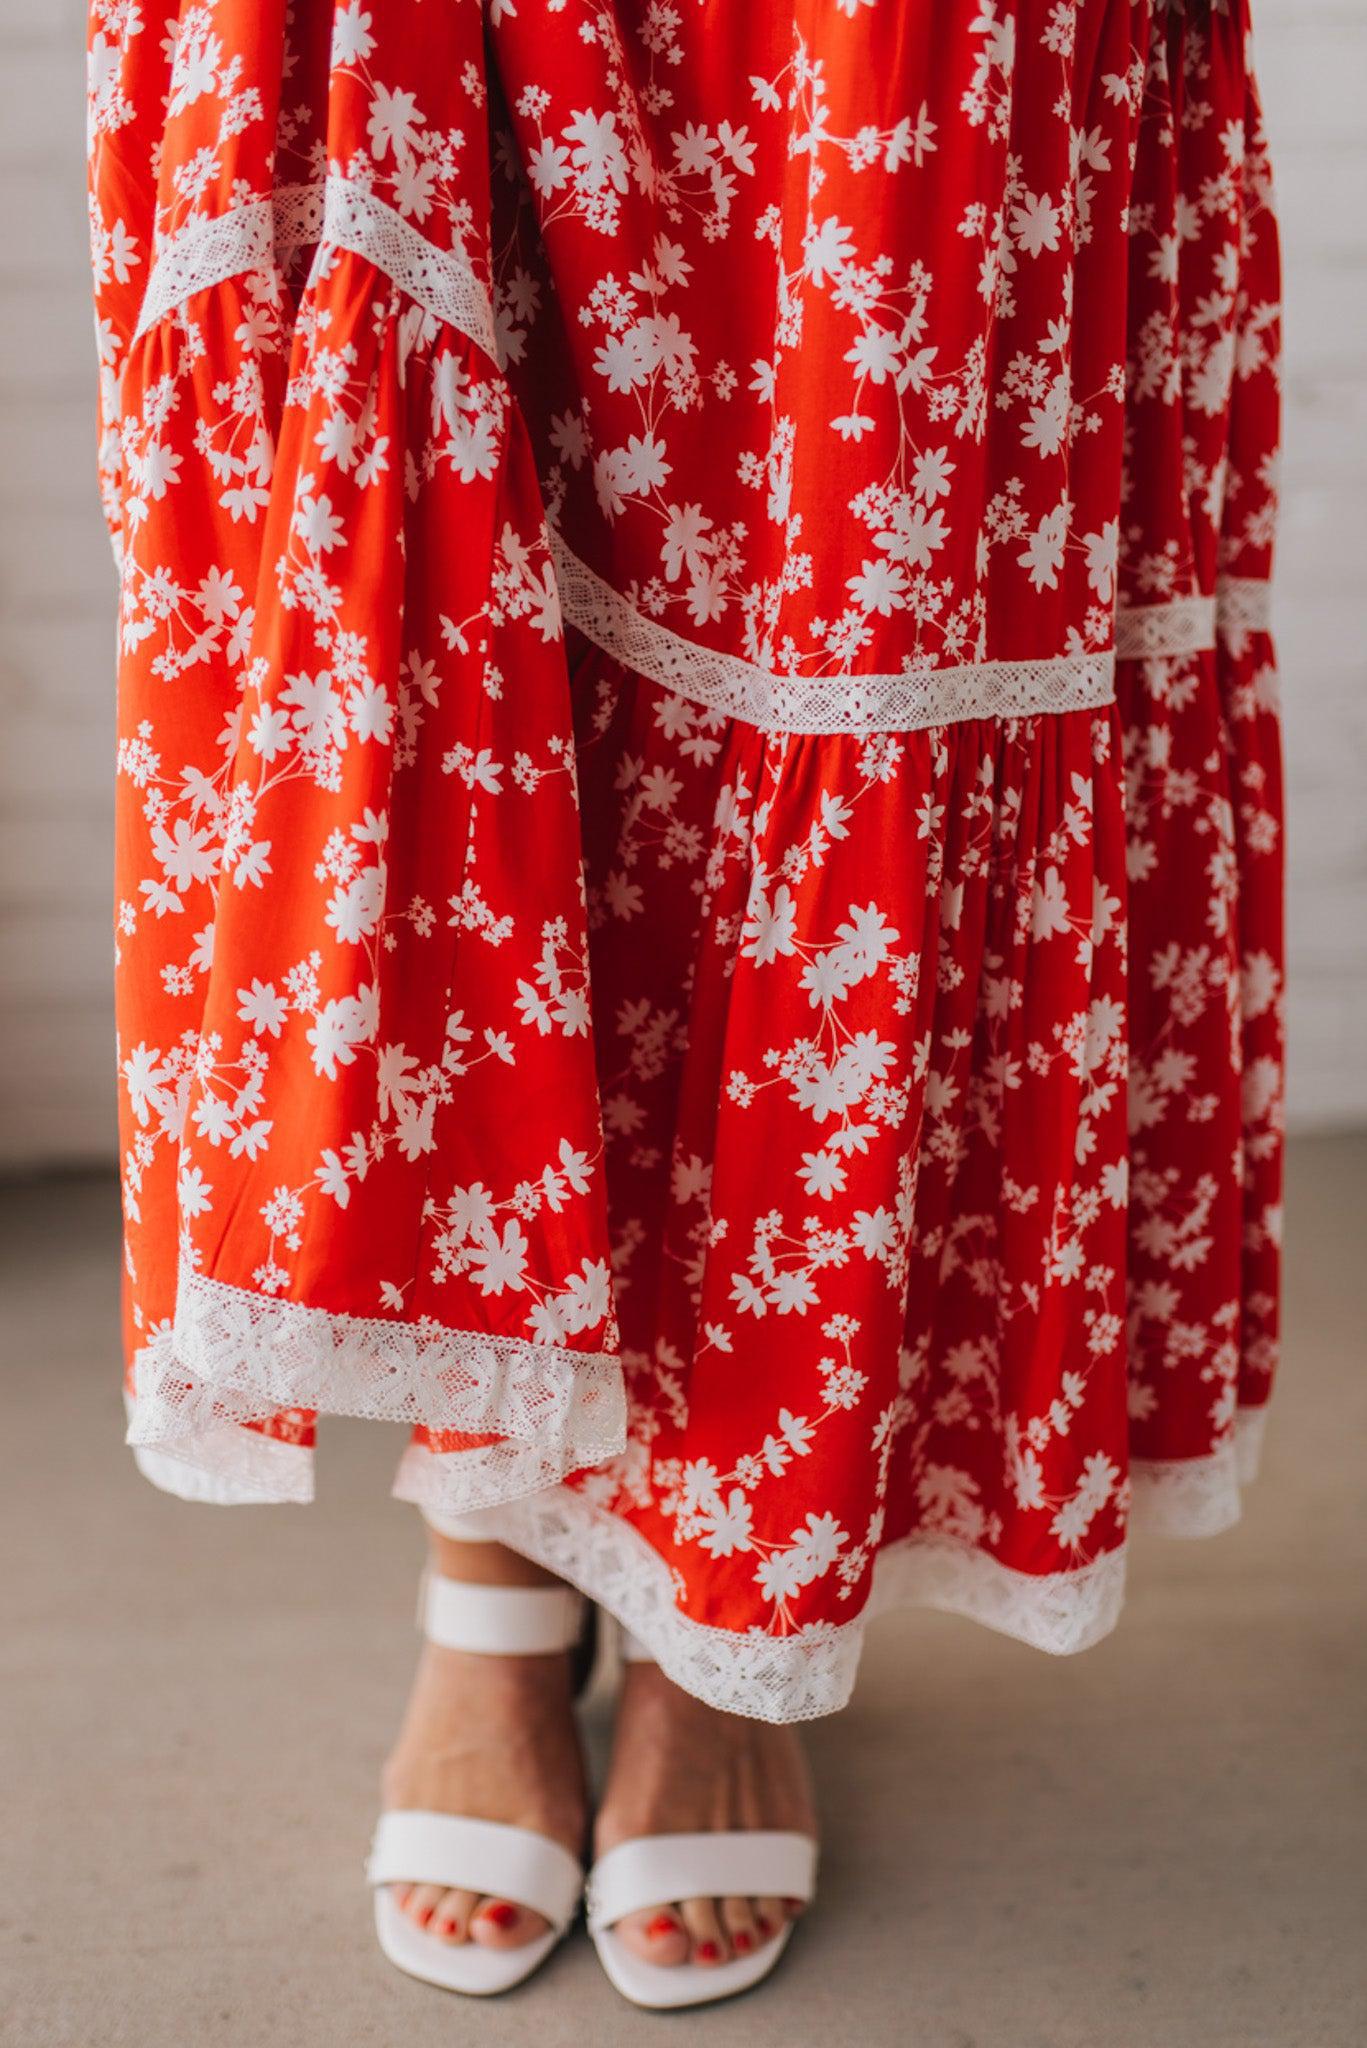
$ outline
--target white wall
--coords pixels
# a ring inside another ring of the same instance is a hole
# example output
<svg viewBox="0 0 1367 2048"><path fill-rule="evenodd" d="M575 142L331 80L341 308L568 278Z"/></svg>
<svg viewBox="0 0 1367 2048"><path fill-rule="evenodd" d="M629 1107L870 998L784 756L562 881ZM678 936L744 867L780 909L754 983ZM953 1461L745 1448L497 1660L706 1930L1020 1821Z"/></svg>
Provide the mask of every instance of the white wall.
<svg viewBox="0 0 1367 2048"><path fill-rule="evenodd" d="M114 1149L109 967L114 585L93 479L93 348L87 298L83 168L83 0L2 0L0 11L0 776L0 1168L104 1159ZM1261 75L1278 162L1288 258L1287 490L1277 609L1286 696L1291 793L1292 1114L1303 1126L1367 1120L1367 515L1367 0L1255 0Z"/></svg>
<svg viewBox="0 0 1367 2048"><path fill-rule="evenodd" d="M112 559L92 488L92 322L88 301L83 155L83 0L0 0L0 626L0 1163L22 1165L112 1156L114 1136L110 1002L114 597Z"/></svg>
<svg viewBox="0 0 1367 2048"><path fill-rule="evenodd" d="M1285 496L1274 612L1283 680L1290 791L1290 970L1291 1114L1298 1124L1367 1122L1367 0L1253 0L1258 65L1279 182L1286 264L1287 346Z"/></svg>

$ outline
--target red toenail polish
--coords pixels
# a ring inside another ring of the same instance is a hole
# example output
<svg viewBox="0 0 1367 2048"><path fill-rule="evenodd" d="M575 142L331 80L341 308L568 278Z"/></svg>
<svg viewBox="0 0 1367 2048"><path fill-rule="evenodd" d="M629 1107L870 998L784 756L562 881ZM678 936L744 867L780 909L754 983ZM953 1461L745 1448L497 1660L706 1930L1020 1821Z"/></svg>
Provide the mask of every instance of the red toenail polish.
<svg viewBox="0 0 1367 2048"><path fill-rule="evenodd" d="M661 1938L677 1931L677 1924L669 1915L661 1915L650 1922L646 1930L647 1934L652 1938Z"/></svg>
<svg viewBox="0 0 1367 2048"><path fill-rule="evenodd" d="M762 1938L767 1938L772 1934L773 1930L772 1924L766 1916L759 1916L757 1925Z"/></svg>
<svg viewBox="0 0 1367 2048"><path fill-rule="evenodd" d="M736 1930L732 1936L732 1944L737 1951L743 1953L747 1952L753 1947L753 1940L750 1934L744 1930Z"/></svg>
<svg viewBox="0 0 1367 2048"><path fill-rule="evenodd" d="M502 1901L495 1901L482 1908L482 1917L491 1924L502 1929L507 1929L513 1926L519 1917L517 1907Z"/></svg>
<svg viewBox="0 0 1367 2048"><path fill-rule="evenodd" d="M695 1952L697 1959L703 1962L712 1962L717 1960L720 1954L718 1944L710 1940L706 1940L698 1944Z"/></svg>
<svg viewBox="0 0 1367 2048"><path fill-rule="evenodd" d="M416 1916L420 1924L425 1926L431 1921L435 1908L429 1907L424 1909Z"/></svg>
<svg viewBox="0 0 1367 2048"><path fill-rule="evenodd" d="M446 1935L453 1936L459 1933L459 1922L455 1920L450 1920L442 1923L441 1931Z"/></svg>

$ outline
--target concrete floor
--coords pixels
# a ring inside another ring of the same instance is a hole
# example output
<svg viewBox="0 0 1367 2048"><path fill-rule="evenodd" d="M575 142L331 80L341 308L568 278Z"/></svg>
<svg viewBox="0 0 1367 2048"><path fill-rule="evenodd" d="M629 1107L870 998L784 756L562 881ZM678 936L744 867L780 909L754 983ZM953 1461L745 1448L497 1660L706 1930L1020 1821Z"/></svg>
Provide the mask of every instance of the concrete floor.
<svg viewBox="0 0 1367 2048"><path fill-rule="evenodd" d="M396 1436L370 1426L330 1426L313 1510L189 1508L146 1487L121 1449L114 1348L116 1218L108 1186L81 1180L0 1195L6 1407L0 1630L0 2041L8 2048L390 2048L561 2048L702 2039L718 2048L1359 2048L1367 2039L1364 1783L1364 1269L1367 1265L1367 1140L1304 1141L1293 1152L1287 1366L1262 1476L1241 1529L1204 1545L1141 1544L1120 1632L1080 1659L1055 1661L950 1617L895 1617L874 1631L855 1705L811 1732L827 1815L822 1904L765 1992L690 2020L645 2016L616 1999L580 1933L522 1993L475 2006L407 1982L374 1952L360 1875L377 1770L414 1654L408 1618L419 1545L413 1515L385 1498Z"/></svg>

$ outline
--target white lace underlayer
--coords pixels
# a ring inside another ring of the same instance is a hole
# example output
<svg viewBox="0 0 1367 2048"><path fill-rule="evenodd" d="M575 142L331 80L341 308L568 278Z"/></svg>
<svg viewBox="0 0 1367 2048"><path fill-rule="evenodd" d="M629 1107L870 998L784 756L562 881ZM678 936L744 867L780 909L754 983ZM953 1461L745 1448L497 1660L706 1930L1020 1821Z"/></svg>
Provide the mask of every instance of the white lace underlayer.
<svg viewBox="0 0 1367 2048"><path fill-rule="evenodd" d="M128 1443L200 1475L187 1483L196 1498L302 1499L297 1473L283 1473L289 1446L240 1426L294 1409L317 1410L500 1439L455 1453L455 1488L468 1506L483 1507L555 1484L569 1472L605 1461L624 1448L625 1399L619 1358L447 1327L430 1320L411 1322L336 1314L264 1296L192 1273L181 1278L173 1327L139 1350Z"/></svg>
<svg viewBox="0 0 1367 2048"><path fill-rule="evenodd" d="M766 731L818 734L863 734L924 728L978 718L1007 718L1095 709L1113 701L1115 658L1186 656L1215 646L1217 632L1253 631L1266 622L1267 585L1250 579L1223 578L1215 597L1191 596L1116 612L1116 649L871 674L787 675L678 635L597 574L558 535L553 537L559 594L565 617L601 650L678 695ZM501 362L492 304L485 284L460 248L441 249L364 184L334 172L318 183L290 185L217 215L195 217L157 246L136 332L143 334L184 306L190 297L240 274L282 272L298 248L319 244L351 251L367 260L417 303Z"/></svg>
<svg viewBox="0 0 1367 2048"><path fill-rule="evenodd" d="M1265 1406L1238 1410L1233 1436L1208 1456L1196 1459L1135 1461L1131 1469L1132 1497L1132 1525L1146 1532L1179 1537L1201 1537L1222 1533L1241 1519L1241 1490L1254 1482L1260 1465L1267 1410Z"/></svg>
<svg viewBox="0 0 1367 2048"><path fill-rule="evenodd" d="M628 1522L559 1482L569 1469L614 1455L620 1444L587 1456L587 1436L574 1445L500 1444L443 1454L412 1443L402 1457L393 1493L438 1517L460 1516L467 1531L504 1542L577 1586L639 1639L674 1681L718 1709L770 1721L797 1721L835 1712L850 1698L868 1621L893 1607L924 1606L959 1614L1051 1654L1073 1654L1097 1642L1114 1627L1124 1598L1125 1553L1122 1547L1064 1573L1020 1573L969 1542L929 1530L887 1547L877 1559L869 1602L848 1624L822 1623L782 1637L758 1630L744 1635L696 1622L676 1607L671 1564ZM128 1437L141 1473L163 1490L189 1500L227 1504L309 1501L313 1493L313 1451L238 1426L229 1416L238 1396L201 1393L188 1403L173 1398L186 1370L169 1331L139 1355ZM1133 1466L1134 1525L1173 1536L1213 1535L1239 1519L1240 1489L1256 1475L1264 1411L1243 1410L1233 1438L1209 1457ZM320 1381L307 1388L294 1379L293 1406L317 1407ZM340 1410L329 1382L326 1407Z"/></svg>

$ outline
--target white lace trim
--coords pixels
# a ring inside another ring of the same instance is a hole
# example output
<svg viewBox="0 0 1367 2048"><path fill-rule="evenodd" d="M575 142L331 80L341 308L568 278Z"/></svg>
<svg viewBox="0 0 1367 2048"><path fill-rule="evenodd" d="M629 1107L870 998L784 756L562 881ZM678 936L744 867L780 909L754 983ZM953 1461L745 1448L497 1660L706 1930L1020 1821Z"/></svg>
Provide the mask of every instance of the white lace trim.
<svg viewBox="0 0 1367 2048"><path fill-rule="evenodd" d="M1271 583L1264 579L1221 577L1214 596L1193 595L1150 606L1119 606L1116 617L1116 654L1119 659L1179 658L1215 648L1217 636L1234 639L1249 632L1270 629Z"/></svg>
<svg viewBox="0 0 1367 2048"><path fill-rule="evenodd" d="M555 1483L568 1472L614 1457L624 1445L625 1407L620 1362L608 1353L587 1353L439 1325L335 1315L191 1274L182 1278L172 1334L138 1353L128 1442L215 1477L215 1498L269 1498L269 1457L237 1426L294 1408L404 1422L502 1439L459 1453L463 1506L484 1506ZM234 1457L247 1461L240 1472L231 1468Z"/></svg>
<svg viewBox="0 0 1367 2048"><path fill-rule="evenodd" d="M1124 1595L1125 1551L1119 1548L1071 1571L1031 1576L1003 1565L977 1546L930 1531L887 1547L876 1560L870 1601L848 1624L819 1624L786 1636L728 1631L694 1621L676 1607L670 1564L632 1525L559 1482L570 1468L526 1445L500 1443L447 1454L410 1444L401 1461L393 1492L437 1520L458 1515L461 1536L503 1541L577 1586L639 1639L674 1682L721 1710L770 1721L800 1721L840 1710L853 1689L867 1623L892 1608L919 1605L959 1614L1051 1654L1074 1654L1102 1639L1116 1624ZM141 1400L131 1405L130 1436L140 1470L154 1484L185 1499L220 1502L306 1501L312 1497L312 1452L225 1422L152 1448L139 1440L148 1420ZM1239 1490L1256 1475L1265 1418L1262 1408L1240 1410L1233 1439L1207 1458L1134 1464L1135 1523L1172 1536L1203 1537L1227 1528L1239 1515ZM173 1348L164 1342L163 1375Z"/></svg>
<svg viewBox="0 0 1367 2048"><path fill-rule="evenodd" d="M1146 606L1122 606L1117 609L1115 636L1118 659L1141 659L1162 656L1181 656L1207 650L1215 645L1216 599L1197 595Z"/></svg>
<svg viewBox="0 0 1367 2048"><path fill-rule="evenodd" d="M270 199L261 198L212 216L195 216L172 235L158 242L133 338L142 335L195 294L240 273L274 270L276 266L275 210Z"/></svg>
<svg viewBox="0 0 1367 2048"><path fill-rule="evenodd" d="M1046 1651L1064 1655L1090 1646L1113 1628L1123 1599L1123 1552L1111 1552L1073 1571L1037 1576L1016 1572L974 1545L929 1532L883 1549L875 1564L872 1593L866 1607L847 1624L820 1623L781 1637L757 1629L744 1634L697 1622L677 1609L670 1564L628 1521L594 1505L578 1490L558 1487L475 1516L468 1530L504 1542L571 1582L620 1621L677 1684L717 1709L772 1722L802 1721L835 1712L846 1704L854 1685L866 1625L877 1613L913 1603L959 1613ZM458 1460L410 1445L400 1464L394 1493L437 1515L452 1512L450 1467Z"/></svg>
<svg viewBox="0 0 1367 2048"><path fill-rule="evenodd" d="M501 358L488 291L462 251L438 248L391 207L357 183L338 176L328 176L322 239L372 261L392 282L440 320L467 335L496 362Z"/></svg>
<svg viewBox="0 0 1367 2048"><path fill-rule="evenodd" d="M1242 1408L1237 1412L1235 1443L1237 1477L1241 1487L1247 1488L1255 1482L1260 1472L1269 1406L1265 1402L1257 1407Z"/></svg>
<svg viewBox="0 0 1367 2048"><path fill-rule="evenodd" d="M1011 718L1098 708L1113 701L1115 658L1181 657L1213 647L1217 629L1232 636L1267 627L1268 584L1256 579L1221 578L1216 597L1189 596L1154 605L1118 608L1115 651L992 661L887 674L798 676L780 674L690 640L652 618L591 569L555 534L556 573L564 615L594 644L638 673L722 715L774 732L853 734L926 728L974 718ZM320 183L292 185L218 215L195 218L158 245L136 331L142 334L198 293L241 273L280 270L298 247L319 243L360 254L433 316L470 337L495 363L502 360L488 290L461 250L439 248L365 185L334 172Z"/></svg>
<svg viewBox="0 0 1367 2048"><path fill-rule="evenodd" d="M1252 632L1268 632L1271 627L1272 583L1266 579L1222 576L1217 583L1217 616L1220 634L1232 637Z"/></svg>
<svg viewBox="0 0 1367 2048"><path fill-rule="evenodd" d="M312 1447L290 1443L228 1421L162 1448L136 1439L137 1399L124 1393L129 1441L138 1471L158 1489L186 1501L218 1505L308 1504L314 1497ZM156 1375L148 1353L171 1354L172 1342L169 1331L138 1353L134 1363L135 1376Z"/></svg>
<svg viewBox="0 0 1367 2048"><path fill-rule="evenodd" d="M765 730L808 733L866 733L924 728L975 718L1005 718L1096 708L1114 699L1114 658L1110 651L1018 661L989 661L892 674L783 675L692 641L650 618L582 561L557 533L551 537L563 614L594 644L632 670L707 708Z"/></svg>
<svg viewBox="0 0 1367 2048"><path fill-rule="evenodd" d="M258 199L218 215L195 218L158 246L136 329L139 335L184 304L189 297L241 273L276 269L301 245L322 242L363 256L436 317L463 332L496 361L499 355L489 294L462 251L439 248L374 193L355 181L334 173L319 184L282 186L271 199Z"/></svg>
<svg viewBox="0 0 1367 2048"><path fill-rule="evenodd" d="M1232 1437L1205 1457L1170 1461L1134 1460L1131 1469L1133 1525L1143 1531L1178 1537L1201 1537L1220 1533L1237 1523L1242 1513L1241 1490L1255 1480L1260 1460L1266 1412L1262 1407L1239 1409Z"/></svg>
<svg viewBox="0 0 1367 2048"><path fill-rule="evenodd" d="M131 1446L135 1466L142 1477L162 1492L194 1504L225 1505L310 1504L314 1498L312 1455L310 1447L291 1444L231 1424L211 1438L187 1447L185 1456L136 1444ZM251 1456L241 1456L244 1446L251 1450ZM229 1450L228 1437L239 1439Z"/></svg>

